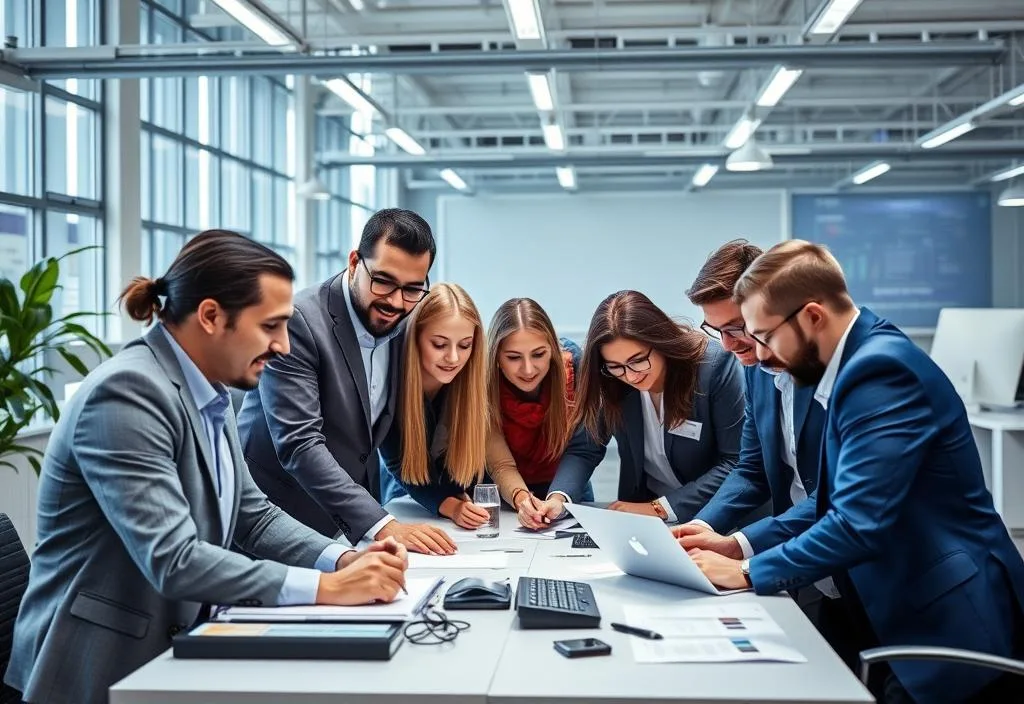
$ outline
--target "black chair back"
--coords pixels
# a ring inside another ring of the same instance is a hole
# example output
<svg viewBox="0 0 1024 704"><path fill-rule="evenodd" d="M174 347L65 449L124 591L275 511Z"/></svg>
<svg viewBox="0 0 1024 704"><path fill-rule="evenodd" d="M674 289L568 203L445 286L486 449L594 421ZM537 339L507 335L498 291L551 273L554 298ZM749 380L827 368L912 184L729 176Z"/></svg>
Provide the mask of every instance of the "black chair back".
<svg viewBox="0 0 1024 704"><path fill-rule="evenodd" d="M16 704L22 701L20 693L2 683L11 656L14 625L20 604L28 584L29 568L29 559L14 525L5 513L0 513L0 704Z"/></svg>

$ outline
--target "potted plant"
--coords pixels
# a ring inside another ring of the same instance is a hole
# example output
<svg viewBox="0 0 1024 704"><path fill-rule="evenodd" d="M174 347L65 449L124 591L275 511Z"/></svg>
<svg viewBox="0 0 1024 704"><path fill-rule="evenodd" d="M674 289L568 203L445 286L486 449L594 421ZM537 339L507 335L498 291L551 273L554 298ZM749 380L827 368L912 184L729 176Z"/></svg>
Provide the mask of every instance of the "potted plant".
<svg viewBox="0 0 1024 704"><path fill-rule="evenodd" d="M60 260L92 247L72 251L58 258L50 257L38 262L21 277L18 288L10 279L0 277L0 465L16 469L10 455L24 455L38 475L42 453L35 448L19 443L18 435L40 411L55 422L59 417L58 405L46 381L55 370L46 364L58 354L78 373L85 375L89 370L79 356L70 350L68 345L78 343L86 345L101 359L110 356L110 349L76 320L103 315L99 313L78 312L56 319L50 301L59 288Z"/></svg>

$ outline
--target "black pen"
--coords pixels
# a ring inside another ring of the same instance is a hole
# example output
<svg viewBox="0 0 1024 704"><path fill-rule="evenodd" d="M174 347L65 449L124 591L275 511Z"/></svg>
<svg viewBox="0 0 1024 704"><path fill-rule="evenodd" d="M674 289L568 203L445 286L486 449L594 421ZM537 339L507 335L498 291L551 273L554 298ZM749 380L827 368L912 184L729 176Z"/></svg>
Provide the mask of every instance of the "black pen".
<svg viewBox="0 0 1024 704"><path fill-rule="evenodd" d="M610 624L613 630L653 640L658 640L664 638L661 634L648 630L614 622Z"/></svg>

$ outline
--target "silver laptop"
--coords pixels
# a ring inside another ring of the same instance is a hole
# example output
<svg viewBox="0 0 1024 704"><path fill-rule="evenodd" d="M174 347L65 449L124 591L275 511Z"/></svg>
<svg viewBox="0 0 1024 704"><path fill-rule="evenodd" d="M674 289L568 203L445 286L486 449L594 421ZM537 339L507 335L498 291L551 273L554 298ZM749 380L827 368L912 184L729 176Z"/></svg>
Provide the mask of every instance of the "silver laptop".
<svg viewBox="0 0 1024 704"><path fill-rule="evenodd" d="M660 518L566 503L564 507L574 516L602 551L619 568L628 575L641 577L680 586L715 595L730 594L746 590L721 590L714 586L681 547Z"/></svg>

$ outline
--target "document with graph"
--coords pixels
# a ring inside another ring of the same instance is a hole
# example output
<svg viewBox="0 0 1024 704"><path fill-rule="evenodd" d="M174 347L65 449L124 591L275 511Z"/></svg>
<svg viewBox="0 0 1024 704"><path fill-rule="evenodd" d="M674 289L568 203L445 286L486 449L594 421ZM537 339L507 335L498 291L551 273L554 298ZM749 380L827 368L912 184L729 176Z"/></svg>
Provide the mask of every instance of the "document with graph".
<svg viewBox="0 0 1024 704"><path fill-rule="evenodd" d="M740 662L745 661L806 662L806 658L791 645L785 633L760 604L753 603L719 604L682 604L668 605L624 605L624 614L627 625L652 631L662 636L661 640L630 639L636 662Z"/></svg>

